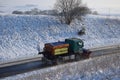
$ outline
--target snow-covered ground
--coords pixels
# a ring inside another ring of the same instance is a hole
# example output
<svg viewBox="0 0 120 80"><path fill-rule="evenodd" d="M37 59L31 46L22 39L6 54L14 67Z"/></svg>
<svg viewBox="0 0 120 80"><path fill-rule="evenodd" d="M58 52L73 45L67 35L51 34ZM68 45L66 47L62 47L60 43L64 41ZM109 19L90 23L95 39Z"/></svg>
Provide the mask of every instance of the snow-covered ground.
<svg viewBox="0 0 120 80"><path fill-rule="evenodd" d="M75 20L75 21L69 26L65 24L61 24L55 17L51 16L43 16L45 15L37 16L28 16L20 15L22 16L12 15L0 15L0 62L11 59L17 58L21 58L26 56L30 56L37 55L38 53L38 49L40 46L41 52L44 45L44 43L53 42L58 40L62 41L66 38L70 38L74 37L81 38L85 43L85 48L91 48L104 46L109 45L120 44L120 16L113 16L93 15L88 15L85 17L83 17L82 21ZM82 62L78 62L67 64L66 63L63 67L62 65L46 69L34 71L6 78L2 80L30 80L36 79L34 80L37 80L43 79L50 80L56 79L57 80L119 80L120 78L120 64L119 60L120 60L119 54L107 57L98 58L86 60ZM80 27L85 27L86 31L86 34L81 36L78 35L78 31L82 28ZM60 72L58 71L56 70L60 70ZM42 78L39 76L43 76Z"/></svg>
<svg viewBox="0 0 120 80"><path fill-rule="evenodd" d="M9 60L7 59L21 58L26 56L30 56L37 55L38 53L38 47L40 47L41 51L42 51L44 44L45 43L57 41L59 40L62 41L66 38L70 38L75 37L83 39L85 43L85 48L91 48L96 47L109 45L120 44L120 16L108 16L92 15L88 15L85 17L83 17L82 21L75 20L70 26L69 26L65 24L61 24L55 17L51 16L43 16L45 15L37 16L28 16L20 15L22 16L12 15L1 15L0 18L0 61ZM81 27L85 27L86 30L86 34L82 36L80 36L79 37L78 32L81 28Z"/></svg>
<svg viewBox="0 0 120 80"><path fill-rule="evenodd" d="M60 40L60 41L65 39L66 38L77 37L83 39L85 43L85 48L89 48L99 46L111 45L116 44L120 44L120 17L108 16L104 16L96 15L98 16L92 15L88 15L85 17L83 17L82 21L75 20L70 26L69 26L65 24L61 24L55 17L51 16L43 16L45 15L37 16L27 16L21 15L23 16L11 15L0 15L0 61L4 61L10 59L19 58L27 56L37 55L39 46L41 50L42 51L44 44L45 43L52 42ZM79 30L82 28L80 27L85 27L86 29L86 34L82 36L77 35Z"/></svg>
<svg viewBox="0 0 120 80"><path fill-rule="evenodd" d="M115 54L99 57L90 59L82 61L72 63L68 63L63 65L55 66L50 68L46 68L42 69L29 72L22 74L20 74L2 79L0 80L119 80L120 78L120 53L116 54Z"/></svg>

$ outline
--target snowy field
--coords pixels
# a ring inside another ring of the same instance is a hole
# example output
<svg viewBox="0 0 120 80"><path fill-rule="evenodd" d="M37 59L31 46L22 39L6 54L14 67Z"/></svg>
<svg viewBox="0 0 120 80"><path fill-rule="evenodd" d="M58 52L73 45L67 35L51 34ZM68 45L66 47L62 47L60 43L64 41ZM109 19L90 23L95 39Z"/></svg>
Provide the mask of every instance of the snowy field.
<svg viewBox="0 0 120 80"><path fill-rule="evenodd" d="M75 20L70 26L69 26L65 24L61 24L55 17L51 16L43 16L45 15L37 16L26 16L20 15L22 16L12 15L0 15L0 61L5 61L5 60L21 58L27 56L33 56L38 54L38 47L40 47L41 52L45 43L57 41L62 41L66 38L71 38L75 37L80 38L85 41L85 48L91 48L104 46L109 45L120 44L120 16L108 16L92 15L88 15L85 17L83 17L82 21ZM81 27L85 27L86 31L86 34L81 36L78 35L78 31L81 30Z"/></svg>

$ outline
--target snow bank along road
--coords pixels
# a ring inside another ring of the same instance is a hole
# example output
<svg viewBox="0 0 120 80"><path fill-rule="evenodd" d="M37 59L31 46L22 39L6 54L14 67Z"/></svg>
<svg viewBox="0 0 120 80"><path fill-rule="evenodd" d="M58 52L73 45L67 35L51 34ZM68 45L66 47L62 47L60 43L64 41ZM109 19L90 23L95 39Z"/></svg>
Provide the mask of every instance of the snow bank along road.
<svg viewBox="0 0 120 80"><path fill-rule="evenodd" d="M0 78L13 75L26 72L31 71L33 70L43 68L48 66L45 66L42 64L41 57L40 55L37 56L29 58L27 58L16 60L3 63L0 63ZM109 46L97 48L89 49L93 52L92 53L91 57L94 58L92 57L97 57L106 55L120 53L120 45L111 45L113 46Z"/></svg>

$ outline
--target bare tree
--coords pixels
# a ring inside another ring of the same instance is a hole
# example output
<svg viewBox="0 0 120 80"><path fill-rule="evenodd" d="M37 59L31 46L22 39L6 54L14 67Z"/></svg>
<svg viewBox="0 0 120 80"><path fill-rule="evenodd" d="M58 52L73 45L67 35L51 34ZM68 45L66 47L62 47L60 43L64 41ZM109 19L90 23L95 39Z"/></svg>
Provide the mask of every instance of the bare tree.
<svg viewBox="0 0 120 80"><path fill-rule="evenodd" d="M69 25L72 21L74 19L78 17L76 16L81 16L82 14L86 14L89 10L87 7L83 6L82 2L80 1L82 0L57 0L55 5L55 9L59 12L59 15L58 16L61 21L64 22Z"/></svg>

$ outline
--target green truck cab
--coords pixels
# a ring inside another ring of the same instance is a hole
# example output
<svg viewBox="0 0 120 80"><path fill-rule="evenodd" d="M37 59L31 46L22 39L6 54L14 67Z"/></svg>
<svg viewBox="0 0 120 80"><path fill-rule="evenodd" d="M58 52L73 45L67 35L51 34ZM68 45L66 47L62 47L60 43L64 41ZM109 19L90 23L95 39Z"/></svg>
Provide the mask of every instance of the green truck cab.
<svg viewBox="0 0 120 80"><path fill-rule="evenodd" d="M68 43L69 43L69 51L75 53L83 53L84 42L80 39L76 38L71 38L69 39L65 39L65 42Z"/></svg>

